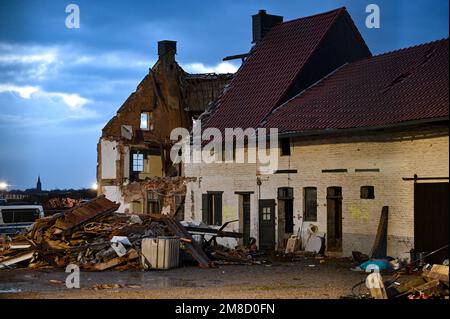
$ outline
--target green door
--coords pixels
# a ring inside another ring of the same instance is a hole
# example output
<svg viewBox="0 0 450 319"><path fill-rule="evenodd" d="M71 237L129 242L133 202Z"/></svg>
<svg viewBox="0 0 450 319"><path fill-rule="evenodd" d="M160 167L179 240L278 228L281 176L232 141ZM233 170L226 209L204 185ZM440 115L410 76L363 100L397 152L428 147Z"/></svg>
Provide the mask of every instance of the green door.
<svg viewBox="0 0 450 319"><path fill-rule="evenodd" d="M260 250L273 250L275 247L275 199L263 199L259 201L259 245Z"/></svg>

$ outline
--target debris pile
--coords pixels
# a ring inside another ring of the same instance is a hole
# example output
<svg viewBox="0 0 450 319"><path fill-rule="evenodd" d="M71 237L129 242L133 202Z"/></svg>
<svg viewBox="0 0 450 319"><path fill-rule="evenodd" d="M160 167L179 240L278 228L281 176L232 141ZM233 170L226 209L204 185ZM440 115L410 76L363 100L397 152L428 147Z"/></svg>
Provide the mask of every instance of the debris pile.
<svg viewBox="0 0 450 319"><path fill-rule="evenodd" d="M65 267L70 264L75 264L84 270L101 271L109 269L123 270L145 268L145 257L141 252L141 243L144 238L151 238L175 236L179 239L181 248L191 255L201 268L214 267L216 263L211 260L217 260L217 264L256 264L261 263L255 259L258 255L257 251L243 247L231 250L217 244L216 237L229 237L240 238L242 234L223 230L230 222L225 223L219 230L206 227L183 226L172 214L156 214L136 215L115 213L120 205L110 201L102 195L92 200L80 204L68 210L46 217L37 220L32 227L24 233L16 235L12 238L0 238L0 269L16 267L43 268ZM211 237L208 241L202 242L196 241L189 232Z"/></svg>
<svg viewBox="0 0 450 319"><path fill-rule="evenodd" d="M82 201L79 199L75 199L68 197L55 197L48 199L43 205L44 209L48 210L59 209L65 209L74 207L80 203Z"/></svg>
<svg viewBox="0 0 450 319"><path fill-rule="evenodd" d="M444 260L442 264L438 264L419 266L426 258L439 251L448 248L448 244L418 259L401 266L399 262L391 257L387 257L380 259L371 259L365 260L367 256L362 256L364 262L351 270L366 271L368 274L367 278L354 286L352 289L352 295L342 297L345 298L351 298L398 299L434 299L449 298L449 272L448 259ZM355 288L365 286L370 291L366 293L356 293ZM353 256L355 261L360 261L361 257L358 252L354 252ZM389 279L382 278L385 277Z"/></svg>
<svg viewBox="0 0 450 319"><path fill-rule="evenodd" d="M212 263L200 248L193 245L192 237L179 223L169 216L155 215L128 215L115 213L119 205L108 200L103 195L90 201L81 204L67 211L37 220L27 233L18 235L13 238L0 243L0 269L15 266L26 266L31 268L64 267L71 263L75 263L83 269L98 271L109 269L117 269L121 270L140 267L140 244L143 238L172 235L181 236L192 243L187 249L203 267L211 267ZM118 253L111 241L115 237L128 239L126 243L121 243L125 249L125 254Z"/></svg>

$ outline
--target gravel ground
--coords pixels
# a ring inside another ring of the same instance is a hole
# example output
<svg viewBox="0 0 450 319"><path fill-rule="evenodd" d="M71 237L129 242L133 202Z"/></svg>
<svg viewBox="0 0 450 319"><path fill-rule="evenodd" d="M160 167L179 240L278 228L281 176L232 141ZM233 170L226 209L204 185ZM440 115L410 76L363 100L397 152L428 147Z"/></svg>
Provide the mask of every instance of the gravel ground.
<svg viewBox="0 0 450 319"><path fill-rule="evenodd" d="M232 298L243 299L266 298L310 298L333 299L350 294L352 286L365 278L366 274L350 271L351 264L340 260L328 259L322 265L317 259L306 259L299 262L277 262L270 265L234 266L223 266L213 269L201 269L197 267L186 267L163 271L129 271L81 272L80 281L80 289L66 289L65 284L65 279L68 274L60 270L0 270L0 298L118 298L122 299L137 298L180 298L184 299L197 298ZM95 289L95 287L104 284L111 285L109 289Z"/></svg>

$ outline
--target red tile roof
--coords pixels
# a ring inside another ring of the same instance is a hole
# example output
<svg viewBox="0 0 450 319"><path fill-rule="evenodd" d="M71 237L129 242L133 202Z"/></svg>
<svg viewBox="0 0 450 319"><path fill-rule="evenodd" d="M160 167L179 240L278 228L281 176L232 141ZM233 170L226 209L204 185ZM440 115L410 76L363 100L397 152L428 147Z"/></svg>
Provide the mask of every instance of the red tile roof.
<svg viewBox="0 0 450 319"><path fill-rule="evenodd" d="M235 75L227 88L217 102L216 110L206 122L203 127L215 127L221 129L239 127L245 128L256 127L273 108L275 108L305 64L340 14L346 12L345 7L332 11L313 16L290 21L277 25L259 42L253 48L250 55Z"/></svg>
<svg viewBox="0 0 450 319"><path fill-rule="evenodd" d="M280 133L332 129L339 129L382 126L417 120L449 117L449 60L448 39L445 39L372 57L344 65L334 72L275 110L261 126L268 127L277 127Z"/></svg>

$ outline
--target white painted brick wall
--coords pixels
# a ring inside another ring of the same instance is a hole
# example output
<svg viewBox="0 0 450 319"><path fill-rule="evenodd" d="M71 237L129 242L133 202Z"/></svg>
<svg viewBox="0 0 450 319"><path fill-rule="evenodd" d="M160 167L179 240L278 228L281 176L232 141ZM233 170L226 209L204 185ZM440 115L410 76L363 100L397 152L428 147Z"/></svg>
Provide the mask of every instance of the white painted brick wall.
<svg viewBox="0 0 450 319"><path fill-rule="evenodd" d="M413 246L413 181L403 181L401 177L412 177L415 173L419 176L449 176L448 135L439 137L415 138L400 140L379 141L369 138L364 141L345 141L338 143L331 141L302 142L295 141L291 157L280 157L279 169L298 169L298 174L261 175L262 184L260 195L257 184L257 164L185 164L185 176L190 177L198 177L197 182L188 183L188 193L194 191L194 203L192 204L190 195L186 197L186 219L201 220L201 194L207 191L223 191L223 204L225 215L224 221L238 218L238 196L235 191L252 191L251 200L251 236L258 238L258 199L276 199L278 187L294 187L294 230L296 234L302 221L298 217L303 215L303 188L310 186L317 187L318 195L318 221L319 231L326 232L326 187L337 186L342 187L343 203L343 253L348 256L352 250L359 250L369 254L376 233L381 212L382 206L389 206L388 235L388 255L406 257L408 252ZM360 186L371 185L375 187L375 200L360 199ZM322 173L322 169L338 169L347 168L349 173ZM378 168L381 172L363 172L355 173L355 169L366 169ZM236 245L236 240L221 241L231 246ZM239 225L235 223L228 229L238 231ZM351 240L360 236L366 240Z"/></svg>

